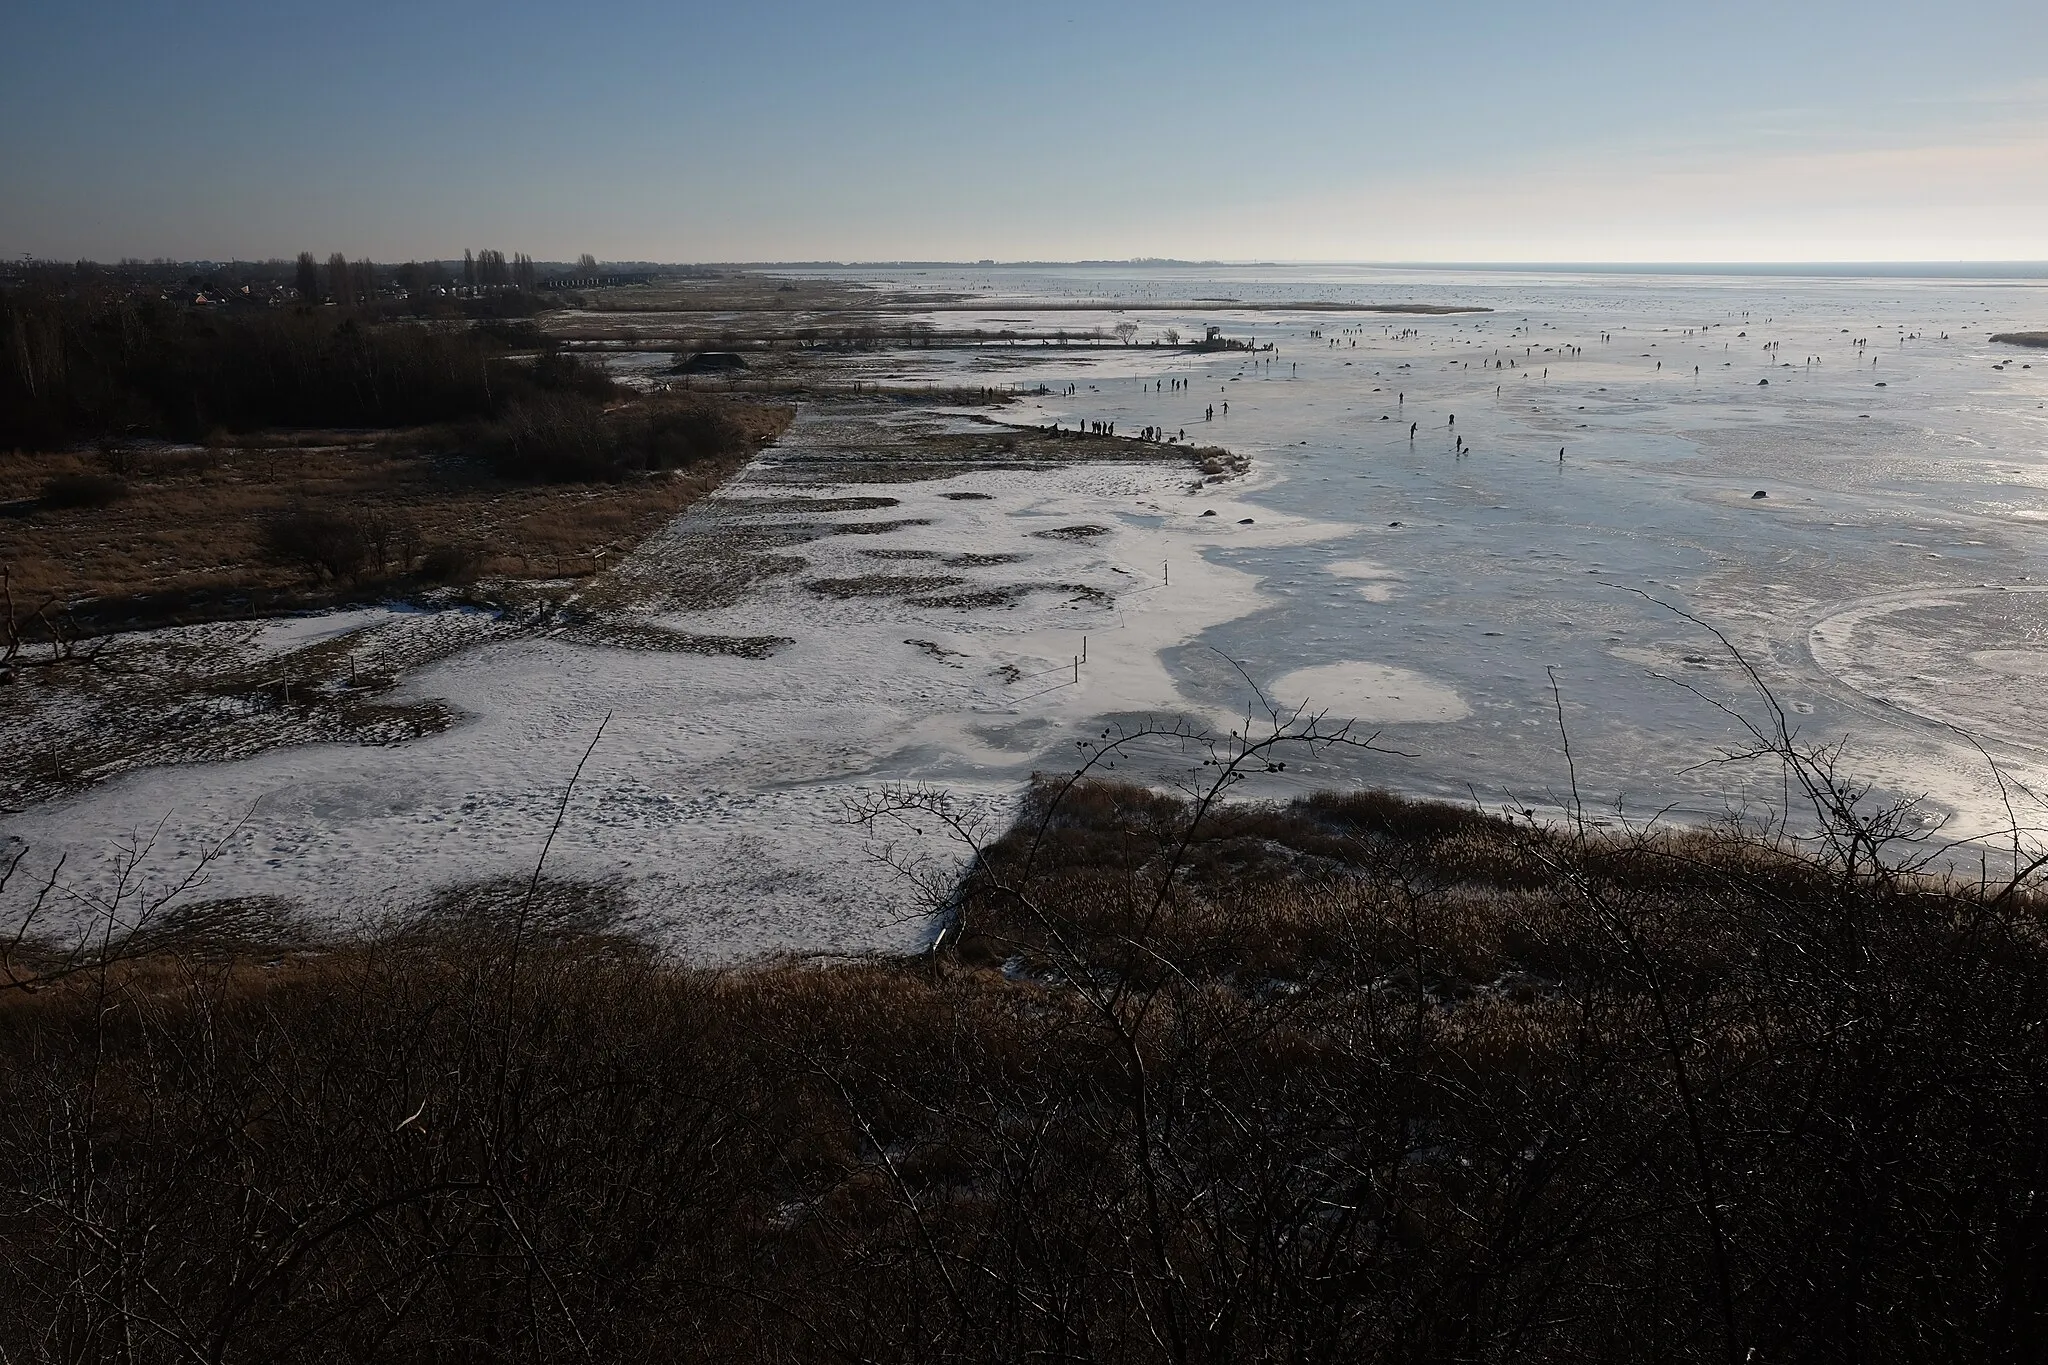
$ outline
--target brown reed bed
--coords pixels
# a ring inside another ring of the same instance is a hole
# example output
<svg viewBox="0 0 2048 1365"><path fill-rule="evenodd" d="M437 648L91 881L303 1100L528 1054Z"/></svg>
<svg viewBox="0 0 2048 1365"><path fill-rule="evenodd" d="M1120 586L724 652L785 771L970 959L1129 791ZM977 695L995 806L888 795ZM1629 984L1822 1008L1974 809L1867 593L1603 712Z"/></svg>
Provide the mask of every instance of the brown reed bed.
<svg viewBox="0 0 2048 1365"><path fill-rule="evenodd" d="M919 960L696 970L621 930L610 892L545 883L478 887L354 938L310 933L267 906L222 906L72 954L23 940L8 953L0 1031L0 1338L17 1359L1477 1360L2020 1359L2043 1331L2048 965L2040 899L2029 890L1858 870L1757 833L1563 830L1364 791L1275 804L1198 806L1134 786L1044 784L955 892L940 947Z"/></svg>

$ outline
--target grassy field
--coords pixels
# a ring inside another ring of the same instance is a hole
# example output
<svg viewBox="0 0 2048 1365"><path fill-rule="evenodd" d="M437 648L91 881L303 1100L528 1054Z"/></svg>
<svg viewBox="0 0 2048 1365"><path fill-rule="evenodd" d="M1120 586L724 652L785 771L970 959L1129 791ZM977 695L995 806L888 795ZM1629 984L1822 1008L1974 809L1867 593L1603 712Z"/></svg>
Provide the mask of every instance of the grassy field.
<svg viewBox="0 0 2048 1365"><path fill-rule="evenodd" d="M44 604L88 630L289 610L491 575L549 579L586 576L712 489L787 424L790 410L769 405L728 405L743 423L747 438L690 467L607 481L553 481L508 477L490 460L465 452L462 433L284 433L199 447L132 450L114 454L0 452L0 524L6 531L5 568L24 635L37 633L31 613ZM341 538L338 547L320 542L323 526Z"/></svg>

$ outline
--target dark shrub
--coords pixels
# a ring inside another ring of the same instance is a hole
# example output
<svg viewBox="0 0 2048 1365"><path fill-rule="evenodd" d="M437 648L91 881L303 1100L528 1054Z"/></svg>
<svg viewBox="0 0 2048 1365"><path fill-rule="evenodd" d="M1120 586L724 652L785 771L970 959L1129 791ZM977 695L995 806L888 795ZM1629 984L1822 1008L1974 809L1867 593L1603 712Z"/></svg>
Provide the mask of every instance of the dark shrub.
<svg viewBox="0 0 2048 1365"><path fill-rule="evenodd" d="M282 561L300 564L337 579L358 576L372 559L370 539L359 522L328 511L298 510L276 516L264 527L264 542L272 554Z"/></svg>
<svg viewBox="0 0 2048 1365"><path fill-rule="evenodd" d="M548 396L520 404L485 434L487 453L503 472L518 477L554 481L616 481L635 466L619 451L616 433L608 428L601 404L580 397Z"/></svg>
<svg viewBox="0 0 2048 1365"><path fill-rule="evenodd" d="M480 556L470 547L447 544L440 544L429 548L421 560L420 573L422 577L431 581L447 583L467 583L476 577L480 567Z"/></svg>
<svg viewBox="0 0 2048 1365"><path fill-rule="evenodd" d="M128 487L124 481L112 474L82 473L55 476L45 482L41 490L41 502L49 508L104 508L127 497Z"/></svg>
<svg viewBox="0 0 2048 1365"><path fill-rule="evenodd" d="M751 451L753 442L744 423L721 407L702 403L648 401L608 413L599 402L580 395L551 394L516 405L502 421L481 429L475 436L484 454L509 476L553 481L614 481L645 471L688 468L708 460L735 458Z"/></svg>
<svg viewBox="0 0 2048 1365"><path fill-rule="evenodd" d="M549 342L543 344L534 362L532 374L535 385L543 391L573 393L600 400L613 396L617 389L601 367L586 363L577 354L560 349L558 345Z"/></svg>
<svg viewBox="0 0 2048 1365"><path fill-rule="evenodd" d="M752 444L746 428L734 415L719 407L694 405L646 405L637 415L629 435L643 452L646 469L686 468L702 461L736 456L747 452Z"/></svg>

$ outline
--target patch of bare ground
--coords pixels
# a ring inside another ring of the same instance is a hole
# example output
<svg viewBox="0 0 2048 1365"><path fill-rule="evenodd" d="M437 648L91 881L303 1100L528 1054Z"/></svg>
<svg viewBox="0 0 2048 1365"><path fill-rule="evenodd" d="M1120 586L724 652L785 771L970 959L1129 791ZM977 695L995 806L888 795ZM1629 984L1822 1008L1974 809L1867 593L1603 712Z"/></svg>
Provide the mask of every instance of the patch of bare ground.
<svg viewBox="0 0 2048 1365"><path fill-rule="evenodd" d="M1112 605L1114 598L1112 594L1086 584L1064 583L1029 583L992 585L912 599L912 605L958 609L1011 608L1031 594L1046 593L1061 595L1073 601L1102 606Z"/></svg>
<svg viewBox="0 0 2048 1365"><path fill-rule="evenodd" d="M445 729L454 717L438 700L392 701L388 696L405 674L466 645L515 634L522 627L496 612L451 608L432 617L440 628L431 633L351 631L279 654L239 647L226 624L203 628L195 636L109 636L9 672L0 693L11 722L0 730L0 809L17 809L80 790L135 768L244 758L280 746L325 742L399 744ZM32 660L43 647L29 646Z"/></svg>
<svg viewBox="0 0 2048 1365"><path fill-rule="evenodd" d="M1036 469L1093 461L1167 463L1240 471L1246 462L1214 449L1003 426L989 420L863 401L808 403L796 424L749 469L744 485L698 505L592 590L594 599L684 609L731 605L758 583L803 572L807 563L792 549L822 537L880 535L933 524L930 517L830 520L820 514L884 510L899 499L841 492L846 484L901 483L954 477L980 469ZM910 595L912 605L963 609L1012 606L1030 592L1057 592L1099 603L1110 599L1101 590L1078 584L968 585L957 579L908 575L854 575L817 579L811 590L829 596ZM914 546L862 548L861 555L883 561L935 561L950 569L982 568L1021 561L1019 553L939 553ZM1103 527L1054 528L1052 538L1080 541L1102 533ZM957 489L944 496L986 500L987 494Z"/></svg>
<svg viewBox="0 0 2048 1365"><path fill-rule="evenodd" d="M1462 1361L2027 1360L2045 1327L2038 1232L2048 953L2041 898L2027 885L1946 885L1732 831L1584 834L1362 791L1273 805L1203 806L1122 784L1044 782L956 890L947 934L923 959L693 971L622 928L617 889L528 881L462 888L358 937L323 935L246 901L153 917L137 897L122 932L12 938L0 957L0 1340L65 1343L74 1358L420 1361L484 1340L491 1360L767 1360Z"/></svg>
<svg viewBox="0 0 2048 1365"><path fill-rule="evenodd" d="M1036 538L1081 542L1085 542L1109 533L1110 528L1093 524L1079 524L1064 527L1052 528L1029 533Z"/></svg>
<svg viewBox="0 0 2048 1365"><path fill-rule="evenodd" d="M904 528L931 525L933 520L927 518L904 518L859 522L825 523L813 525L812 530L818 535L872 535L887 534Z"/></svg>
<svg viewBox="0 0 2048 1365"><path fill-rule="evenodd" d="M962 667L955 660L967 657L964 653L948 649L933 641L912 638L904 640L905 644L909 645L932 658L945 666L957 668Z"/></svg>
<svg viewBox="0 0 2048 1365"><path fill-rule="evenodd" d="M821 596L845 599L867 597L910 596L956 585L966 581L955 576L871 574L854 577L806 580L803 586L809 591Z"/></svg>
<svg viewBox="0 0 2048 1365"><path fill-rule="evenodd" d="M2048 348L2048 331L2037 331L2033 332L2019 332L1996 334L1990 337L1991 342L2038 348Z"/></svg>
<svg viewBox="0 0 2048 1365"><path fill-rule="evenodd" d="M734 496L721 500L720 511L733 515L777 515L878 510L899 505L901 500L892 497L878 496L825 497L813 498L796 496L774 497Z"/></svg>
<svg viewBox="0 0 2048 1365"><path fill-rule="evenodd" d="M907 411L891 419L889 403L847 400L812 405L815 420L806 422L795 439L784 441L765 458L754 476L762 482L854 484L880 484L949 478L979 470L1031 470L1101 462L1183 465L1205 481L1218 482L1242 475L1249 467L1249 459L1220 448L1005 424L980 414L963 418ZM957 500L979 499L986 496L963 489Z"/></svg>
<svg viewBox="0 0 2048 1365"><path fill-rule="evenodd" d="M1035 589L1035 585L1003 585L990 587L982 587L941 595L913 599L911 605L969 610L1013 607Z"/></svg>
<svg viewBox="0 0 2048 1365"><path fill-rule="evenodd" d="M713 655L758 659L767 659L792 642L791 637L770 635L736 636L686 632L648 625L628 619L595 617L566 626L554 633L558 636L576 643L643 652Z"/></svg>

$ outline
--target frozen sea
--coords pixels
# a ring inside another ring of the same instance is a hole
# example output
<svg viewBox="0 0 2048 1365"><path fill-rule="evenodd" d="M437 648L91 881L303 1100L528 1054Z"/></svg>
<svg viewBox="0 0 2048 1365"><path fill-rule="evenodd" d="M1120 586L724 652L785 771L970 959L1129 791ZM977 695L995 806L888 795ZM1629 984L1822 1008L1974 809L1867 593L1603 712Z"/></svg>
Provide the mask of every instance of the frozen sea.
<svg viewBox="0 0 2048 1365"><path fill-rule="evenodd" d="M731 607L655 620L664 629L786 636L793 643L768 660L627 651L561 638L484 641L411 675L403 695L442 699L465 718L449 731L393 748L308 744L237 761L136 772L0 822L33 876L63 857L74 906L126 883L173 887L203 851L227 841L185 897L276 894L343 918L384 912L447 884L528 871L599 716L613 717L570 806L549 869L620 886L642 921L701 960L913 947L928 929L911 864L940 881L965 851L932 827L863 834L844 812L888 783L926 783L1003 808L1032 773L1072 766L1075 738L1154 717L1228 729L1267 698L1377 731L1385 753L1333 754L1261 778L1248 794L1275 796L1357 782L1490 805L1556 811L1567 793L1560 706L1583 799L1604 813L1702 822L1783 797L1774 769L1712 763L1743 737L1716 702L1764 720L1763 703L1705 623L1722 632L1766 680L1806 743L1842 745L1841 764L1887 796L1917 797L1941 838L1980 835L2006 822L2004 791L2046 824L2022 789L2048 790L2048 352L1990 343L1991 333L2048 327L2048 278L1573 273L1308 267L1098 267L849 271L890 288L960 298L922 317L938 331L1081 333L1135 323L1134 345L909 350L874 360L878 379L1013 384L1033 395L987 414L1007 423L1153 425L1254 456L1249 479L1190 492L1187 471L1129 466L984 471L879 490L902 499L888 533L836 535L801 547L812 575L854 577L895 556L1012 556L976 579L1035 574L1042 588L999 610L829 599L776 579ZM1148 343L1213 327L1271 350L1196 353ZM1303 303L1443 305L1489 311L1427 316L1310 310ZM432 630L414 616L378 625L373 612L349 630ZM1185 755L1165 753L1142 776L1185 776ZM806 416L791 442L843 439ZM751 474L722 496L760 494ZM641 557L662 571L662 536ZM1044 536L1086 523L1093 537Z"/></svg>
<svg viewBox="0 0 2048 1365"><path fill-rule="evenodd" d="M1209 552L1258 576L1266 603L1166 652L1190 695L1229 705L1239 684L1224 657L1269 680L1312 667L1326 694L1287 697L1343 709L1330 683L1363 666L1400 667L1456 693L1462 714L1386 730L1415 760L1372 765L1371 780L1444 796L1557 795L1564 774L1551 686L1562 696L1582 788L1605 803L1711 819L1734 791L1728 769L1696 767L1739 737L1691 688L1762 716L1717 640L1665 608L1678 607L1723 631L1763 673L1807 741L1846 741L1848 766L1892 794L1926 796L1928 814L1959 831L2003 823L2003 806L1978 743L2019 779L2039 778L2048 749L2048 352L1989 342L1991 334L2048 326L2048 279L1394 270L1349 267L901 271L891 284L994 296L987 313L933 313L934 325L1038 332L1138 324L1137 347L1090 364L1020 358L1002 376L1063 389L1035 405L1043 420L1114 420L1122 432L1153 424L1254 454L1271 478L1253 497L1276 511L1348 524L1345 534L1304 544ZM1277 352L1145 356L1146 343L1171 328L1188 337L1211 325ZM1027 302L1228 300L1273 310L1032 312ZM1376 317L1287 310L1289 301L1476 306L1486 314Z"/></svg>

